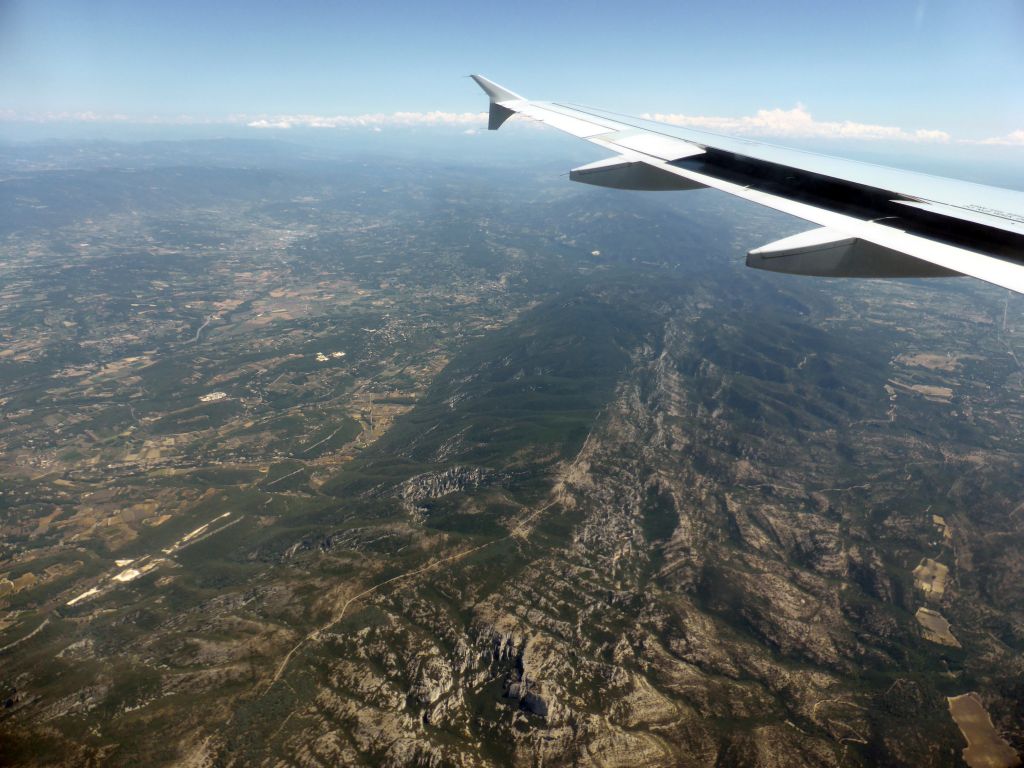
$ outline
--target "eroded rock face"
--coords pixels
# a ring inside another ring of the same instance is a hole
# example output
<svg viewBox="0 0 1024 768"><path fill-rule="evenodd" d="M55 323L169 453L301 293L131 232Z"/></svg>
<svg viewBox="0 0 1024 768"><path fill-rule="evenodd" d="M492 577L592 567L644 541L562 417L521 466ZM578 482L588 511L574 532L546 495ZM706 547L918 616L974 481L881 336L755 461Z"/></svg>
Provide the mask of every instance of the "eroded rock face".
<svg viewBox="0 0 1024 768"><path fill-rule="evenodd" d="M616 382L595 418L559 415L579 431L571 452L515 442L503 457L475 454L483 437L465 427L461 407L485 408L481 371L460 370L438 401L456 419L420 425L443 432L401 479L370 471L358 499L360 517L341 530L305 532L275 547L288 589L275 582L204 606L212 614L259 610L277 618L274 633L252 621L201 618L212 637L177 638L176 658L204 669L162 684L161 694L213 693L217 684L243 689L211 732L180 747L194 764L333 766L847 766L952 764L963 745L945 704L949 687L981 689L995 727L1013 750L1021 745L1022 622L1016 592L991 567L1010 556L990 557L993 528L1015 537L1015 508L997 479L1016 465L993 452L951 491L926 484L951 469L919 427L878 436L891 404L855 395L885 378L841 384L870 366L844 366L849 353L800 355L768 338L743 346L700 315L699 302L668 302L650 309L627 340L614 339ZM528 399L550 390L576 398L572 381L510 353L483 366L504 397L513 385ZM923 600L913 569L927 558L952 564L943 591L926 599L953 624L961 649L923 640L915 616ZM970 499L981 490L996 501L992 518L972 519ZM281 673L276 680L252 667L254 655L270 656ZM909 459L933 472L908 491ZM557 339L559 358L572 353L576 332ZM94 706L107 692L97 690L81 704L62 700L61 707ZM532 349L545 341L524 331L512 340ZM931 504L942 506L943 532L937 533ZM93 652L86 644L67 650L69 659ZM248 648L230 644L231 634L248 636ZM793 373L811 366L820 379Z"/></svg>
<svg viewBox="0 0 1024 768"><path fill-rule="evenodd" d="M323 727L341 727L363 762L434 764L813 766L934 763L957 739L941 716L942 697L912 681L907 652L921 646L913 619L912 558L919 536L934 536L928 516L882 511L898 493L896 485L873 500L842 484L839 468L877 449L874 444L860 457L831 430L827 413L783 439L753 422L737 432L734 409L748 406L731 393L731 376L702 355L694 329L669 316L656 338L633 349L629 372L575 457L557 466L548 496L519 511L519 523L494 544L495 553L374 599L374 609L388 618L354 634L339 633L321 659L332 671L324 686ZM492 475L459 465L410 479L398 494L408 504L445 497L477 510L486 506ZM798 419L782 401L762 408L762 418Z"/></svg>
<svg viewBox="0 0 1024 768"><path fill-rule="evenodd" d="M454 466L438 472L423 473L407 480L395 491L395 495L411 509L416 509L418 503L428 499L437 499L453 493L471 491L495 479L495 472L479 467Z"/></svg>
<svg viewBox="0 0 1024 768"><path fill-rule="evenodd" d="M910 549L920 526L906 515L866 513L863 500L837 482L837 467L852 460L835 436L781 439L754 426L738 433L728 409L738 407L729 390L731 377L699 354L693 330L670 316L655 339L634 349L630 370L574 459L555 466L548 495L508 518L521 521L471 559L373 599L373 626L334 633L316 652L319 692L312 720L336 736L309 739L305 727L272 747L321 766L336 760L389 765L662 765L827 766L935 761L956 739L941 720L921 730L943 700L906 677L907 649L917 647L910 568L900 578L891 547L876 537L877 522ZM396 493L402 502L414 506L441 498L477 511L486 507L498 473L459 465L410 478ZM878 682L860 682L867 669Z"/></svg>

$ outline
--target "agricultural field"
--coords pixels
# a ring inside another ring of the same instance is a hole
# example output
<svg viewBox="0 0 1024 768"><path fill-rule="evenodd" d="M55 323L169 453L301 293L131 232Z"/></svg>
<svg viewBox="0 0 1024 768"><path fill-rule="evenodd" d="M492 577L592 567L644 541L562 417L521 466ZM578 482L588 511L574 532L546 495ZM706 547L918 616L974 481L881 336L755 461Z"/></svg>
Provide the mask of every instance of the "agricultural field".
<svg viewBox="0 0 1024 768"><path fill-rule="evenodd" d="M801 223L712 194L622 194L570 185L541 160L488 168L422 159L367 162L272 142L179 143L51 149L0 164L0 720L0 763L16 765L881 765L972 765L980 753L1011 764L1024 749L1024 518L1021 513L1024 303L981 284L953 281L816 282L745 269L744 250L801 229Z"/></svg>

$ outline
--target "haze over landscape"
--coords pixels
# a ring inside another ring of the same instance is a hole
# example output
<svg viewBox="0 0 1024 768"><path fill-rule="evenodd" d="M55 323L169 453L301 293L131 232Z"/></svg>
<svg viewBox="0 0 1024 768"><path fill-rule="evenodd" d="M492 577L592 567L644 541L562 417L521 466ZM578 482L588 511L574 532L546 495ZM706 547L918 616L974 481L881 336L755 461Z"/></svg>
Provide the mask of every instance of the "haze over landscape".
<svg viewBox="0 0 1024 768"><path fill-rule="evenodd" d="M268 4L144 8L130 3L6 3L0 14L0 630L0 765L172 765L1015 766L1024 752L1023 297L973 280L820 280L747 270L748 249L808 228L804 222L712 192L632 193L570 184L565 173L603 153L519 118L489 135L480 92L460 75L478 69L533 97L562 97L728 133L1021 189L1020 5L996 2L983 12L932 1L820 12L817 5L638 5L614 67L604 59L620 13L525 3L513 18L468 6L301 4L287 12ZM764 47L789 28L791 45Z"/></svg>

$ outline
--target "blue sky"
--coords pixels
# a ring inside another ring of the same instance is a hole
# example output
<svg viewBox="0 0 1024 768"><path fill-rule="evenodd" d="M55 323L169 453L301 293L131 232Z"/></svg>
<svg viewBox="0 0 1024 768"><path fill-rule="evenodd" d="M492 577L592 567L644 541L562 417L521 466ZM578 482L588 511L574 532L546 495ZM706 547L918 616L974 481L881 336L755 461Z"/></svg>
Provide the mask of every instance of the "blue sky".
<svg viewBox="0 0 1024 768"><path fill-rule="evenodd" d="M802 110L819 123L841 121L947 132L954 140L1007 137L1024 128L1024 1L988 0L978 3L926 0L835 2L689 2L521 0L514 2L320 2L84 0L0 0L0 120L51 119L218 120L285 115L356 115L402 111L458 113L481 110L483 97L461 76L477 70L529 97L558 99L603 106L625 112L738 117L755 116L759 110Z"/></svg>

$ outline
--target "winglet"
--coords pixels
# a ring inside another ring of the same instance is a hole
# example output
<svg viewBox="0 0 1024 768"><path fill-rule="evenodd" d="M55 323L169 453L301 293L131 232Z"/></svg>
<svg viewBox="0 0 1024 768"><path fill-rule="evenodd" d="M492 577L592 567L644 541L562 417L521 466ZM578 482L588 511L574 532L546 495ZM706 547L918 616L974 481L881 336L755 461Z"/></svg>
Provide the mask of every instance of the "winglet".
<svg viewBox="0 0 1024 768"><path fill-rule="evenodd" d="M500 102L507 101L524 100L523 97L510 91L480 75L474 74L470 76L487 94L492 102Z"/></svg>
<svg viewBox="0 0 1024 768"><path fill-rule="evenodd" d="M503 105L502 102L525 101L522 97L504 88L481 76L473 74L472 78L487 94L490 99L488 130L496 130L510 117L514 114L515 110Z"/></svg>

